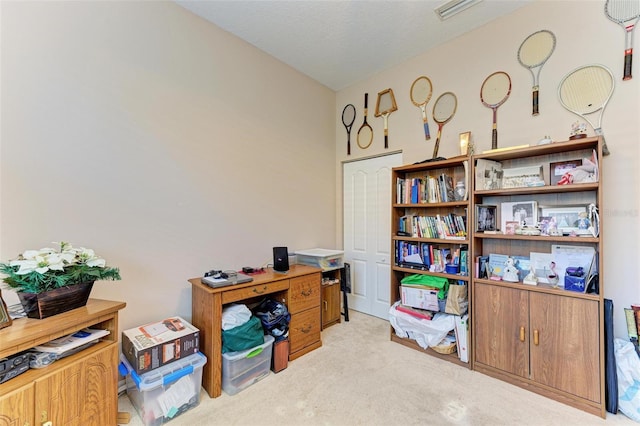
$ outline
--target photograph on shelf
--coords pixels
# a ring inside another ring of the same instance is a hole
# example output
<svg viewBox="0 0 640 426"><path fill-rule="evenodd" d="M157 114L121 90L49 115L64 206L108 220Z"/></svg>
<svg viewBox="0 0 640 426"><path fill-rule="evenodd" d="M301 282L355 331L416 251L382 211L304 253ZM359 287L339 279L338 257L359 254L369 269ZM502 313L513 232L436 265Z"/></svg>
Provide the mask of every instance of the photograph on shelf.
<svg viewBox="0 0 640 426"><path fill-rule="evenodd" d="M496 161L481 159L477 159L476 162L475 174L476 182L476 190L491 190L500 189L502 185L502 180L503 172L501 163Z"/></svg>
<svg viewBox="0 0 640 426"><path fill-rule="evenodd" d="M476 207L476 216L475 214L476 222L476 232L495 231L497 230L497 205L487 205L477 204Z"/></svg>
<svg viewBox="0 0 640 426"><path fill-rule="evenodd" d="M569 205L565 206L540 206L541 217L549 217L551 224L555 225L556 228L564 234L591 235L591 232L587 229L589 228L587 206L585 205Z"/></svg>
<svg viewBox="0 0 640 426"><path fill-rule="evenodd" d="M538 221L538 207L536 201L523 201L519 202L509 202L501 203L501 229L506 229L506 222L510 222L513 221L518 222L519 226L535 226Z"/></svg>
<svg viewBox="0 0 640 426"><path fill-rule="evenodd" d="M573 170L582 165L582 159L567 161L558 162L554 162L550 163L550 185L557 185L564 175L570 171Z"/></svg>
<svg viewBox="0 0 640 426"><path fill-rule="evenodd" d="M505 225L504 232L504 234L508 235L512 235L516 234L516 229L520 226L519 222L515 221L507 221Z"/></svg>
<svg viewBox="0 0 640 426"><path fill-rule="evenodd" d="M557 285L559 281L558 272L558 267L554 259L554 255L551 253L530 252L530 265L533 270L538 283Z"/></svg>

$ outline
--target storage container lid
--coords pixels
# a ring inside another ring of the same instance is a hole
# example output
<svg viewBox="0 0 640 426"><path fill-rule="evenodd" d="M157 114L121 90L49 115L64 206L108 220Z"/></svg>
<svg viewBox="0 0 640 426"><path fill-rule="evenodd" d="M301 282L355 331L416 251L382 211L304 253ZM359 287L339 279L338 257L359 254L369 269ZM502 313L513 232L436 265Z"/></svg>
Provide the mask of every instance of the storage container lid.
<svg viewBox="0 0 640 426"><path fill-rule="evenodd" d="M234 361L239 359L250 358L254 357L260 354L264 350L268 348L273 342L275 340L273 336L269 335L264 335L264 344L242 351L222 353L222 357L230 361Z"/></svg>
<svg viewBox="0 0 640 426"><path fill-rule="evenodd" d="M319 248L315 248L313 249L298 250L294 253L297 255L309 256L318 257L329 257L333 256L342 255L344 251Z"/></svg>
<svg viewBox="0 0 640 426"><path fill-rule="evenodd" d="M208 358L203 354L199 352L188 356L152 370L143 374L139 375L135 372L126 358L121 354L121 362L119 366L119 371L122 376L126 376L130 374L132 379L140 391L147 391L163 385L165 386L178 380L179 379L192 373L196 368L200 368L206 364Z"/></svg>

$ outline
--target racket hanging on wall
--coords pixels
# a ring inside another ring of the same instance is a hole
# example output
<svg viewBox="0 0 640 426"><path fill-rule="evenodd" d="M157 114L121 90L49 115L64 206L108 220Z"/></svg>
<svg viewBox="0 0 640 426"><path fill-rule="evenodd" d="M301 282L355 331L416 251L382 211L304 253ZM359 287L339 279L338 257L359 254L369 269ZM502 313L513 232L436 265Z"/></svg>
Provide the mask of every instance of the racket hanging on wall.
<svg viewBox="0 0 640 426"><path fill-rule="evenodd" d="M587 121L594 129L596 135L602 136L602 154L606 156L610 153L606 144L601 127L602 118L604 110L614 90L614 80L613 75L609 69L601 65L596 64L588 65L582 66L568 73L560 82L558 90L559 99L563 107ZM591 116L593 113L597 118L597 122L593 122L586 116Z"/></svg>
<svg viewBox="0 0 640 426"><path fill-rule="evenodd" d="M363 122L358 131L357 136L357 142L358 146L362 149L366 149L371 145L373 138L373 130L367 122L368 108L368 93L365 93L364 98L364 118Z"/></svg>
<svg viewBox="0 0 640 426"><path fill-rule="evenodd" d="M623 80L628 80L632 78L632 66L633 40L635 27L640 19L640 0L606 0L604 9L607 18L621 26L625 32L625 45L624 68Z"/></svg>
<svg viewBox="0 0 640 426"><path fill-rule="evenodd" d="M351 133L352 126L355 120L356 114L355 106L352 104L347 104L344 108L342 114L342 121L345 128L347 132L347 155L351 155L350 133Z"/></svg>
<svg viewBox="0 0 640 426"><path fill-rule="evenodd" d="M426 106L432 95L432 84L429 78L425 76L419 76L412 84L410 91L410 99L414 105L420 108L422 115L423 125L425 136L425 140L430 140L430 134L427 116Z"/></svg>
<svg viewBox="0 0 640 426"><path fill-rule="evenodd" d="M555 35L551 31L545 30L540 30L528 36L521 44L517 55L519 63L530 71L533 79L532 96L532 115L539 115L539 81L540 71L555 49L556 41Z"/></svg>
<svg viewBox="0 0 640 426"><path fill-rule="evenodd" d="M451 92L445 92L437 98L434 104L432 116L434 121L438 124L438 131L433 153L432 161L437 160L443 160L443 157L438 157L439 144L444 125L452 119L457 109L457 98L455 94Z"/></svg>
<svg viewBox="0 0 640 426"><path fill-rule="evenodd" d="M389 88L378 93L378 99L377 97L375 116L378 117L382 116L384 121L384 148L387 149L388 147L388 121L389 115L393 112L397 110L397 107L394 95L393 90Z"/></svg>
<svg viewBox="0 0 640 426"><path fill-rule="evenodd" d="M498 71L489 75L484 81L481 87L480 95L481 101L485 106L492 109L493 124L492 125L492 149L497 149L498 145L497 122L497 110L509 97L511 89L511 80L508 74L502 71Z"/></svg>

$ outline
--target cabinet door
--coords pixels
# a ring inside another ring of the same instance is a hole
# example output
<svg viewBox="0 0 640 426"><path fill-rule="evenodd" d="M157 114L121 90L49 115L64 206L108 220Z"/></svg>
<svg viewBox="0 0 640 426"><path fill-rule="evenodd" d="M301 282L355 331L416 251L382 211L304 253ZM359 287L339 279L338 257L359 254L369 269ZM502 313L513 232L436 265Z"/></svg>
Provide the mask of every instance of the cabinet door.
<svg viewBox="0 0 640 426"><path fill-rule="evenodd" d="M528 292L512 288L476 283L474 290L473 319L475 324L474 331L474 339L476 343L474 350L475 362L483 364L523 377L529 377L529 342L527 337L528 319Z"/></svg>
<svg viewBox="0 0 640 426"><path fill-rule="evenodd" d="M118 348L116 344L112 344L72 363L67 367L55 372L36 381L36 408L35 412L36 420L47 420L58 426L93 426L116 425L117 409L117 362Z"/></svg>
<svg viewBox="0 0 640 426"><path fill-rule="evenodd" d="M548 294L535 293L530 295L531 341L531 378L538 382L595 402L600 402L599 306L598 301L573 298ZM537 342L534 336L535 332L538 336Z"/></svg>
<svg viewBox="0 0 640 426"><path fill-rule="evenodd" d="M29 385L2 396L0 399L0 426L11 426L34 425L33 411L34 395L33 385Z"/></svg>
<svg viewBox="0 0 640 426"><path fill-rule="evenodd" d="M323 295L322 300L322 326L323 328L327 326L340 321L340 284L331 284L329 285L322 285L322 292Z"/></svg>

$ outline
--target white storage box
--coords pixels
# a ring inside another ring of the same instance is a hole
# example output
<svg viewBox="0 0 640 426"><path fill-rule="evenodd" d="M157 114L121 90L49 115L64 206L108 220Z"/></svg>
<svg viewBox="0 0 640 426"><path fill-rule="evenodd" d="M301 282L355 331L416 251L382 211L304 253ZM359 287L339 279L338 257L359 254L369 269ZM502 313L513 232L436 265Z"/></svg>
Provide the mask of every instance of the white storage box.
<svg viewBox="0 0 640 426"><path fill-rule="evenodd" d="M199 404L202 378L203 367L208 359L199 352L157 368L149 372L139 375L134 371L125 356L121 356L121 362L119 366L119 373L126 377L126 390L128 396L141 418L145 426L151 426L162 425Z"/></svg>
<svg viewBox="0 0 640 426"><path fill-rule="evenodd" d="M424 286L415 286L401 285L401 302L403 305L426 310L439 311L438 298L438 294L439 290Z"/></svg>
<svg viewBox="0 0 640 426"><path fill-rule="evenodd" d="M228 395L233 395L271 374L270 371L273 345L275 338L270 335L265 335L263 344L244 351L222 353L222 388Z"/></svg>
<svg viewBox="0 0 640 426"><path fill-rule="evenodd" d="M344 266L343 257L344 252L339 250L331 250L319 248L311 249L296 251L297 263L321 268L324 270L331 270L341 268Z"/></svg>

